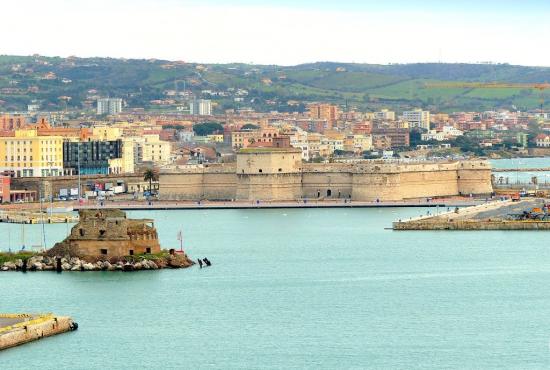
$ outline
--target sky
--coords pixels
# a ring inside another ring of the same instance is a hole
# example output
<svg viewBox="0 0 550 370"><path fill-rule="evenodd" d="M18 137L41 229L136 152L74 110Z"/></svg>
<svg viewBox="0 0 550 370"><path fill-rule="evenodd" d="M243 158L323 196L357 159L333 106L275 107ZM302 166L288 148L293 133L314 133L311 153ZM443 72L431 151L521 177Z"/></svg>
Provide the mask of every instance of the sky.
<svg viewBox="0 0 550 370"><path fill-rule="evenodd" d="M530 0L438 0L329 0L99 0L0 0L0 54L64 56L74 55L82 57L151 58L208 63L228 63L235 62L288 65L322 61L369 63L458 62L492 62L529 65L550 66L550 50L546 42L550 35L550 1Z"/></svg>

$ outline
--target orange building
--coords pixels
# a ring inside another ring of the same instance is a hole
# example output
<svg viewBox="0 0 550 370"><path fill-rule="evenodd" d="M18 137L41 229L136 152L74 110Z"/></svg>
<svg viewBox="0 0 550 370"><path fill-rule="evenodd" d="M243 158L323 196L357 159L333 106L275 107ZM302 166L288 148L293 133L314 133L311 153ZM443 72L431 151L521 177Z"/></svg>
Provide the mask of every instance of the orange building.
<svg viewBox="0 0 550 370"><path fill-rule="evenodd" d="M82 141L87 141L91 134L90 129L84 128L52 127L45 119L41 119L36 126L37 132L39 136L60 136L64 138L78 138Z"/></svg>
<svg viewBox="0 0 550 370"><path fill-rule="evenodd" d="M24 128L26 125L26 120L24 116L20 115L11 115L8 114L0 116L0 131L5 132L11 132L17 129Z"/></svg>
<svg viewBox="0 0 550 370"><path fill-rule="evenodd" d="M327 129L331 129L336 123L340 116L340 112L337 106L329 104L310 104L308 107L308 114L311 119L322 119L327 121L328 125Z"/></svg>

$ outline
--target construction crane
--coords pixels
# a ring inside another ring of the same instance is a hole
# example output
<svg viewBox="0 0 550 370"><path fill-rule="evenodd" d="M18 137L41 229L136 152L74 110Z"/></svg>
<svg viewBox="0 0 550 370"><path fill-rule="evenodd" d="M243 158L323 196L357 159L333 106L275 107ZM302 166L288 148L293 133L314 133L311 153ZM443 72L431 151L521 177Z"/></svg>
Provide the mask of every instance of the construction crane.
<svg viewBox="0 0 550 370"><path fill-rule="evenodd" d="M439 83L427 83L426 86L428 88L446 88L469 89L498 89L502 88L515 89L534 89L540 91L541 97L540 101L541 105L541 114L543 113L543 109L544 101L543 94L546 89L550 89L550 83L510 83L490 82L486 83L480 82L443 82Z"/></svg>

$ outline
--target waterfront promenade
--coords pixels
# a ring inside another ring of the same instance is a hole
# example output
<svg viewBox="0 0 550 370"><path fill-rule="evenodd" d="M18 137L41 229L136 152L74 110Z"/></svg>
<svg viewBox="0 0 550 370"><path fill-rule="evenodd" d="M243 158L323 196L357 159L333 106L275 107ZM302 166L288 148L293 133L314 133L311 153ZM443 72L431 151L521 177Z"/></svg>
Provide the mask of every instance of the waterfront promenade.
<svg viewBox="0 0 550 370"><path fill-rule="evenodd" d="M486 198L453 197L432 199L427 198L398 201L372 201L368 202L362 201L353 201L341 199L335 200L311 200L289 201L195 201L110 201L99 202L89 200L81 202L55 202L49 206L55 209L62 208L66 210L74 210L103 208L127 210L189 210L212 209L270 209L293 208L381 208L404 207L464 207L482 204L486 202ZM22 204L8 204L0 206L4 210L28 210L37 208L37 203L24 203Z"/></svg>
<svg viewBox="0 0 550 370"><path fill-rule="evenodd" d="M105 208L115 208L125 210L166 210L170 209L179 210L222 209L270 209L293 208L379 208L402 207L465 207L485 203L485 199L457 198L408 200L404 201L369 202L342 200L317 200L295 201L258 201L254 202L248 201L207 202L165 201L139 202L104 202L102 205L95 202L91 202L80 205L76 204L73 206L75 210L82 209Z"/></svg>

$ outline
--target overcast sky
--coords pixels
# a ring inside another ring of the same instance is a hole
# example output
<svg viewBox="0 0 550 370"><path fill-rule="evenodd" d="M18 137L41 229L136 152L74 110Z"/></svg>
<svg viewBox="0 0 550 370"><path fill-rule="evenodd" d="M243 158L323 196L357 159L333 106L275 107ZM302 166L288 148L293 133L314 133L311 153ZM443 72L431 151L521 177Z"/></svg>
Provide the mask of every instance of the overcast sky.
<svg viewBox="0 0 550 370"><path fill-rule="evenodd" d="M153 58L211 63L240 62L289 65L319 61L382 63L431 62L474 62L489 61L528 65L550 65L550 51L547 41L550 37L550 1L528 0L519 1L499 0L437 0L343 0L333 1L311 0L85 0L0 0L0 54L28 55L36 53L52 56L99 56L137 58Z"/></svg>

